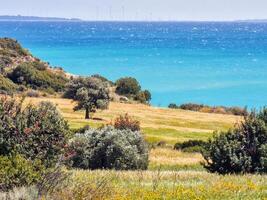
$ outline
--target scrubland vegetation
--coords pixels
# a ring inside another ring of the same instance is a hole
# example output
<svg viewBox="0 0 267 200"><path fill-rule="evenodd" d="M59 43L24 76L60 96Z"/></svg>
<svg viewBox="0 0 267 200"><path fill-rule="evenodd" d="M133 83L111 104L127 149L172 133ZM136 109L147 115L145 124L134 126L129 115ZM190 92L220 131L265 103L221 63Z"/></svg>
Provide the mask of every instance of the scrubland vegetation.
<svg viewBox="0 0 267 200"><path fill-rule="evenodd" d="M114 199L267 199L267 109L265 108L258 112L250 112L238 108L214 107L190 104L181 106L170 106L177 109L154 108L148 105L151 98L150 92L142 89L137 80L131 77L121 78L114 83L99 75L84 77L67 76L62 70L56 70L31 55L12 39L0 39L0 86L1 93L14 95L0 97L0 199L52 199L56 200ZM113 99L116 95L122 101L120 102ZM29 97L23 98L26 93ZM41 93L47 95L41 97Z"/></svg>
<svg viewBox="0 0 267 200"><path fill-rule="evenodd" d="M247 109L246 108L234 107L216 106L210 106L202 104L189 103L185 104L177 105L175 103L171 103L168 107L172 109L181 109L194 111L201 112L210 113L229 114L242 116L246 116L248 113Z"/></svg>

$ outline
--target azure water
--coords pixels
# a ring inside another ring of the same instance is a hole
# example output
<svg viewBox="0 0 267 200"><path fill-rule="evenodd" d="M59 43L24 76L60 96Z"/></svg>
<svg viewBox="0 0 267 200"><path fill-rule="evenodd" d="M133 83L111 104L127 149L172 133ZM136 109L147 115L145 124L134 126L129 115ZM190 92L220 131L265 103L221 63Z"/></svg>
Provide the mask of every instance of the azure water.
<svg viewBox="0 0 267 200"><path fill-rule="evenodd" d="M267 104L267 23L214 23L208 22L198 23L186 22L188 23L146 22L0 22L0 37L11 37L18 40L35 55L55 66L60 66L69 72L81 75L100 74L112 80L125 76L132 76L137 78L141 83L144 89L149 89L153 96L152 104L156 106L167 106L170 102L178 103L193 102L214 105L260 107Z"/></svg>

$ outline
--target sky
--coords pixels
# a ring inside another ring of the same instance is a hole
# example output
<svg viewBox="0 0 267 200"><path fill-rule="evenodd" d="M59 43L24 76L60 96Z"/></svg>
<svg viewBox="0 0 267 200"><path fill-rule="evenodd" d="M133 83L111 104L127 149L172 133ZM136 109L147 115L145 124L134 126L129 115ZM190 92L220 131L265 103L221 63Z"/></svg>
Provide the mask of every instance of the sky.
<svg viewBox="0 0 267 200"><path fill-rule="evenodd" d="M186 21L222 21L246 19L267 19L267 0L0 0L0 15L17 15L49 17L79 18L86 20L163 20Z"/></svg>

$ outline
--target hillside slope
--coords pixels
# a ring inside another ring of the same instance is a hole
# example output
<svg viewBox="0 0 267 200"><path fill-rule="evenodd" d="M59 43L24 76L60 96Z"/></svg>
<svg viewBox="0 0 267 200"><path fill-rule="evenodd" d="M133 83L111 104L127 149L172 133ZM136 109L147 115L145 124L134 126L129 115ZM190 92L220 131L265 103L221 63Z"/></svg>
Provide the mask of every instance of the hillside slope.
<svg viewBox="0 0 267 200"><path fill-rule="evenodd" d="M69 121L71 128L79 128L89 124L94 127L109 123L120 115L127 113L141 122L141 128L149 142L155 142L164 141L170 144L173 144L178 141L183 141L191 139L201 139L206 140L212 135L214 131L219 131L226 130L232 127L237 123L241 121L241 117L231 115L213 114L188 111L177 109L170 109L158 108L140 104L128 104L115 102L111 102L108 110L100 111L94 114L92 120L85 120L83 111L76 112L72 111L75 104L72 100L59 98L27 98L25 103L37 103L41 101L50 101L57 104L64 117Z"/></svg>

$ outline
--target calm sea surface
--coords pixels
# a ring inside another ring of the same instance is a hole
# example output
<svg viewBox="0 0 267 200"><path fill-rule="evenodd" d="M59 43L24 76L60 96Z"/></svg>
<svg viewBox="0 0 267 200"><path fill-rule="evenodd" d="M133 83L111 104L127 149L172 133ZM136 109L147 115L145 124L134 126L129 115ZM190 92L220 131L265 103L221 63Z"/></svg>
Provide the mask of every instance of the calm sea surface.
<svg viewBox="0 0 267 200"><path fill-rule="evenodd" d="M132 76L137 78L144 89L149 89L153 96L152 104L156 106L167 106L170 102L179 103L192 102L216 105L259 107L267 104L267 23L151 23L89 22L0 22L0 37L12 37L19 41L35 55L55 66L60 66L69 72L81 75L100 74L112 80L125 76Z"/></svg>

